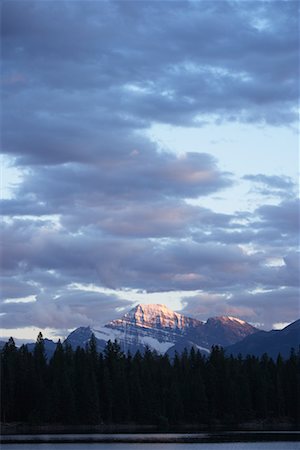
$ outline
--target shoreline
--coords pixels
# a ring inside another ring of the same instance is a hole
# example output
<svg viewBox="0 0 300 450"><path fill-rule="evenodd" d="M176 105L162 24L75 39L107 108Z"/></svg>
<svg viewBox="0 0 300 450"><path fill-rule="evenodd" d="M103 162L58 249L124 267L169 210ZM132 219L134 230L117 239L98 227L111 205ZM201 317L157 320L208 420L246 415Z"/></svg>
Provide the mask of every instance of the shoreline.
<svg viewBox="0 0 300 450"><path fill-rule="evenodd" d="M300 431L253 431L251 432L235 431L230 432L190 433L159 433L137 434L79 434L75 435L71 434L49 435L50 434L38 435L2 435L0 440L1 444L19 444L23 443L32 444L51 443L55 444L60 443L138 443L201 443L260 442L277 442L281 441L300 442Z"/></svg>
<svg viewBox="0 0 300 450"><path fill-rule="evenodd" d="M211 434L224 433L277 433L300 432L299 424L285 421L279 422L255 421L257 422L246 422L238 424L226 424L222 423L202 424L180 424L167 427L162 427L154 424L142 425L138 425L133 423L125 424L108 424L86 425L71 425L49 424L33 425L22 423L0 423L0 436L19 435L77 435L89 435L93 434L106 435L135 434L133 435L146 434L150 436L156 434L168 434L172 435L179 434L200 434L207 433Z"/></svg>

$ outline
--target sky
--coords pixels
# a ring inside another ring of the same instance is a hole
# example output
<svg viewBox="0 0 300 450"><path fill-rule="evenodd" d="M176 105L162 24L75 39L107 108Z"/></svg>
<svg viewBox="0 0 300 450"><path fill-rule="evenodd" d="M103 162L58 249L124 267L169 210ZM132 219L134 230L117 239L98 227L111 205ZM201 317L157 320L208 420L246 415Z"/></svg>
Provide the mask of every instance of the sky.
<svg viewBox="0 0 300 450"><path fill-rule="evenodd" d="M56 1L6 0L1 3L1 83L2 89L1 158L1 325L0 336L34 340L39 330L48 338L64 337L78 326L99 325L122 315L138 303L162 303L184 314L203 320L213 316L230 315L247 321L263 329L281 328L300 317L299 286L299 1L226 0L144 1Z"/></svg>

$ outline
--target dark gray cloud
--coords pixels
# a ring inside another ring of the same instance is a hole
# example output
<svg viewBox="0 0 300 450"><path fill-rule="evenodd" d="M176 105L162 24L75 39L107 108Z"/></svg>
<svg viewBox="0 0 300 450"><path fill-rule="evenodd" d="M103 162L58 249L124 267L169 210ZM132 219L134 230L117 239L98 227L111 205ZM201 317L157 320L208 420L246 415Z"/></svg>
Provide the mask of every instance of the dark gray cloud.
<svg viewBox="0 0 300 450"><path fill-rule="evenodd" d="M297 34L299 5L295 2L251 2L251 6L234 2L152 2L73 2L26 2L26 9L19 0L2 4L2 55L4 68L2 82L5 89L3 96L3 151L18 156L22 163L54 163L97 159L97 155L107 152L107 136L114 135L113 152L126 151L128 136L132 131L149 126L153 123L186 124L194 125L211 114L214 119L285 124L297 119L299 44ZM256 25L265 22L264 28Z"/></svg>
<svg viewBox="0 0 300 450"><path fill-rule="evenodd" d="M262 246L262 248L267 248L269 253L274 248L275 254L281 248L287 249L290 248L298 248L299 244L300 206L298 197L291 200L289 199L283 201L276 205L273 204L260 206L252 213L237 213L236 215L228 216L228 222L223 224L214 222L214 226L210 228L210 232L205 234L198 230L194 229L193 237L198 242L221 242L224 244L252 244Z"/></svg>
<svg viewBox="0 0 300 450"><path fill-rule="evenodd" d="M222 172L218 169L215 159L210 154L188 153L181 157L169 154L156 154L151 157L145 155L137 149L134 149L124 157L108 157L93 166L81 164L70 164L57 166L37 167L25 177L24 181L16 193L18 199L2 202L3 214L31 215L60 213L60 208L76 208L76 204L83 206L92 206L98 203L116 201L162 200L168 198L183 198L203 196L232 185L230 174Z"/></svg>
<svg viewBox="0 0 300 450"><path fill-rule="evenodd" d="M63 295L51 298L49 291L47 295L42 294L37 297L36 301L25 303L4 303L1 308L5 316L2 328L6 329L27 327L32 326L42 328L48 328L59 329L66 336L70 328L75 328L81 326L93 326L103 324L112 319L125 312L133 306L133 302L121 299L115 295L108 295L77 290L65 291Z"/></svg>
<svg viewBox="0 0 300 450"><path fill-rule="evenodd" d="M184 304L183 313L204 320L208 317L224 315L231 315L253 323L260 328L268 330L273 328L273 324L280 323L289 323L295 320L295 317L299 317L300 312L299 301L299 290L295 287L289 287L280 289L239 293L231 295L227 294L222 295L212 292L198 294L200 295L184 298Z"/></svg>
<svg viewBox="0 0 300 450"><path fill-rule="evenodd" d="M103 234L101 227L87 227L75 233L64 228L56 229L25 221L15 221L13 225L9 225L3 233L3 270L6 277L15 272L32 283L39 283L40 287L53 285L58 289L67 288L71 282L89 283L114 289L128 288L155 291L209 289L223 291L239 289L253 289L257 286L276 287L296 285L299 280L298 273L295 269L295 256L283 246L268 251L271 242L266 240L264 246L252 254L247 253L236 243L225 242L225 238L217 240L208 239L204 242L197 242L188 237L177 239L171 238L154 240L139 236L139 225L131 232L130 239L126 236L116 237ZM272 266L272 259L281 259L282 267ZM147 225L156 229L156 223ZM139 237L133 238L133 232ZM129 225L134 229L134 222ZM172 227L170 233L175 233ZM14 235L14 240L8 238ZM216 214L216 221L220 220ZM151 230L150 236L155 233ZM191 220L195 225L193 216Z"/></svg>
<svg viewBox="0 0 300 450"><path fill-rule="evenodd" d="M278 205L267 205L261 206L258 210L261 222L256 225L257 228L263 227L273 229L279 231L284 236L285 234L289 235L291 233L299 233L300 217L299 213L300 209L300 199L294 199L289 201L283 202Z"/></svg>

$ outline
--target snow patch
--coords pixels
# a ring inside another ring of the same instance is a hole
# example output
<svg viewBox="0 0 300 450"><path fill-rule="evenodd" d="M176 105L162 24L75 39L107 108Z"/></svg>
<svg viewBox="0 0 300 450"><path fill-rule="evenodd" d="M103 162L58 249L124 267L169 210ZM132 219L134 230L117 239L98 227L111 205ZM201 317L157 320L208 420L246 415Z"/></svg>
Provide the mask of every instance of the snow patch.
<svg viewBox="0 0 300 450"><path fill-rule="evenodd" d="M164 354L168 349L174 345L174 341L161 342L154 338L149 336L137 335L129 332L125 332L118 330L106 327L101 327L101 328L93 330L94 334L97 339L107 341L109 340L114 341L115 339L120 343L133 344L137 345L142 344L140 345L148 346L150 349L155 350L159 353Z"/></svg>
<svg viewBox="0 0 300 450"><path fill-rule="evenodd" d="M102 340L107 341L109 340L114 341L114 340L119 338L122 333L121 333L116 330L104 327L100 327L102 328L92 330L96 338Z"/></svg>
<svg viewBox="0 0 300 450"><path fill-rule="evenodd" d="M195 346L200 350L205 352L210 353L210 350L207 348L197 345Z"/></svg>
<svg viewBox="0 0 300 450"><path fill-rule="evenodd" d="M152 349L153 349L162 354L163 354L170 348L174 345L174 342L160 342L156 339L149 336L145 336L140 339L140 342L146 346L149 346L151 350Z"/></svg>
<svg viewBox="0 0 300 450"><path fill-rule="evenodd" d="M230 316L228 316L228 319L232 321L237 322L241 324L245 324L246 322L240 319Z"/></svg>

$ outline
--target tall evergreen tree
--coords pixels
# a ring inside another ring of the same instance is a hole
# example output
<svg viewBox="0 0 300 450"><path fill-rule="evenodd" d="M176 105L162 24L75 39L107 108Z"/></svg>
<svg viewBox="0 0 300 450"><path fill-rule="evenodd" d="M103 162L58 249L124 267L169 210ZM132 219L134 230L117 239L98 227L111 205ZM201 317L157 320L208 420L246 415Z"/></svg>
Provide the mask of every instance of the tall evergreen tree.
<svg viewBox="0 0 300 450"><path fill-rule="evenodd" d="M8 341L5 345L1 353L1 401L2 405L1 410L1 420L4 422L9 422L15 420L15 413L19 400L17 397L17 385L18 363L18 355L14 340L11 336Z"/></svg>
<svg viewBox="0 0 300 450"><path fill-rule="evenodd" d="M34 384L34 372L33 355L28 350L27 345L22 345L18 352L18 361L17 384L17 396L16 415L17 413L16 420L23 422L26 422L30 415L32 406L34 402L33 395L35 389Z"/></svg>
<svg viewBox="0 0 300 450"><path fill-rule="evenodd" d="M33 363L34 367L33 376L33 406L32 411L30 416L30 420L35 423L42 422L46 420L47 413L47 409L48 381L47 359L45 351L44 339L42 333L40 332L37 337L37 338L33 353Z"/></svg>
<svg viewBox="0 0 300 450"><path fill-rule="evenodd" d="M33 352L29 352L25 345L18 349L11 337L1 352L1 420L11 422L16 421L34 423L78 424L119 423L157 424L161 429L187 423L212 425L216 422L235 424L247 420L282 420L299 421L300 389L300 354L292 351L289 359L283 360L279 355L276 362L266 354L259 358L252 356L235 358L226 356L222 348L214 347L210 355L205 358L196 350L186 351L170 360L167 355L160 355L147 349L144 354L126 355L122 352L118 343L109 341L103 354L97 354L96 340L93 336L85 349L79 348L74 352L69 345L63 346L59 341L51 361L46 360L43 336L39 334Z"/></svg>
<svg viewBox="0 0 300 450"><path fill-rule="evenodd" d="M50 366L49 368L51 377L49 390L50 396L48 400L48 416L50 421L62 424L74 423L76 415L75 410L75 402L74 393L67 364L67 360L65 351L60 341L58 341L54 354L50 362Z"/></svg>

